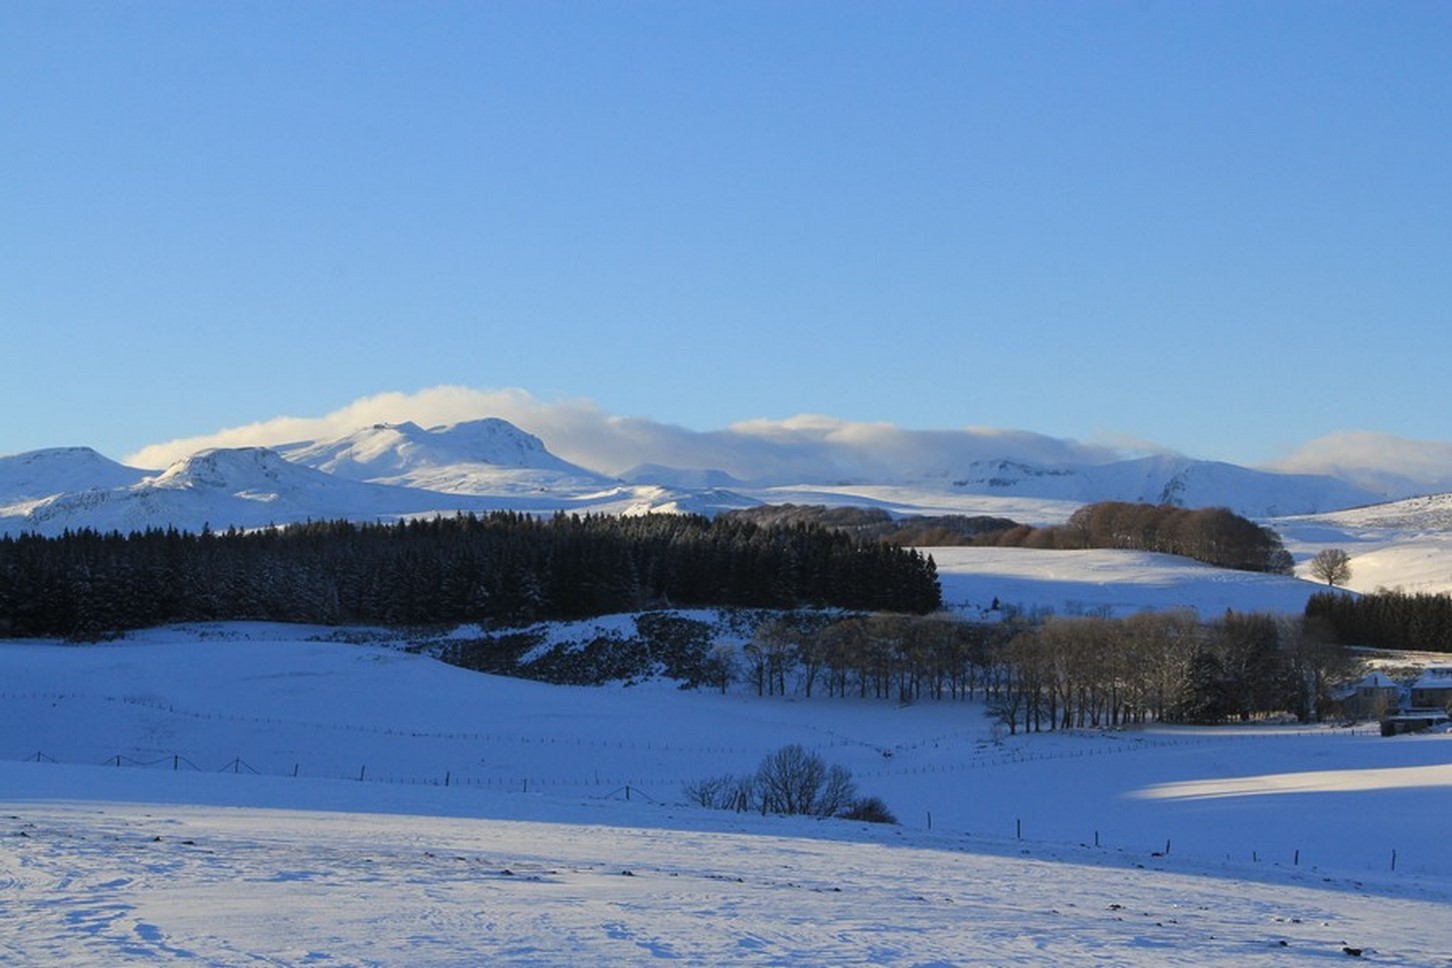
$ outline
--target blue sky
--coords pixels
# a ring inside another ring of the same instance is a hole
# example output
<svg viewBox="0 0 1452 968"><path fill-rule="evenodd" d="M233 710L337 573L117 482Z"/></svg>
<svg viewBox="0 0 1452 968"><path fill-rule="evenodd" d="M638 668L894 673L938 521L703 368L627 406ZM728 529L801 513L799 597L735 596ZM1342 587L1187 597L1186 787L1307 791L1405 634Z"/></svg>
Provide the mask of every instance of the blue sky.
<svg viewBox="0 0 1452 968"><path fill-rule="evenodd" d="M84 443L118 458L146 445L284 417L317 417L380 394L412 395L439 386L526 390L530 398L709 432L746 420L814 414L921 429L1014 428L1086 442L1144 441L1197 456L1261 464L1343 430L1445 443L1452 395L1452 5L1428 2L834 3L36 2L0 4L0 320L5 358L0 453Z"/></svg>

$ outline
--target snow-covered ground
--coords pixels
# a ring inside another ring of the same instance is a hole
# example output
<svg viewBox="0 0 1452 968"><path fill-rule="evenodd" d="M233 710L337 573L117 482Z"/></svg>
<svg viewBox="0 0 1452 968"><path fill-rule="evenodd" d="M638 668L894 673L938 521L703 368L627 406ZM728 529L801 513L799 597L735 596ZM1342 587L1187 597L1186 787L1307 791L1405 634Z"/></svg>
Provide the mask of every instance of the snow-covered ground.
<svg viewBox="0 0 1452 968"><path fill-rule="evenodd" d="M1339 548L1349 553L1352 575L1346 587L1361 592L1389 589L1415 593L1452 593L1452 495L1440 494L1318 515L1291 517L1272 522L1305 571L1310 557L1323 548Z"/></svg>
<svg viewBox="0 0 1452 968"><path fill-rule="evenodd" d="M1121 616L1148 609L1190 608L1209 620L1231 609L1239 612L1262 611L1302 614L1307 598L1326 586L1297 578L1218 568L1185 558L1154 553L1112 550L1056 551L1015 548L934 547L919 549L932 557L937 566L945 608L970 614L989 608L994 601L1027 609L1050 609L1056 614L1110 614Z"/></svg>
<svg viewBox="0 0 1452 968"><path fill-rule="evenodd" d="M108 645L0 642L0 956L7 964L110 964L176 960L210 964L418 965L636 963L672 958L695 964L1232 964L1345 958L1347 946L1376 964L1448 964L1452 949L1452 843L1444 834L1452 777L1452 736L1382 738L1365 729L1229 728L996 737L979 704L775 698L682 691L663 683L593 688L557 687L468 673L384 643L325 642L326 630L232 624L148 631ZM852 769L863 792L882 797L902 821L897 827L719 813L682 805L682 781L752 767L767 751L797 741Z"/></svg>

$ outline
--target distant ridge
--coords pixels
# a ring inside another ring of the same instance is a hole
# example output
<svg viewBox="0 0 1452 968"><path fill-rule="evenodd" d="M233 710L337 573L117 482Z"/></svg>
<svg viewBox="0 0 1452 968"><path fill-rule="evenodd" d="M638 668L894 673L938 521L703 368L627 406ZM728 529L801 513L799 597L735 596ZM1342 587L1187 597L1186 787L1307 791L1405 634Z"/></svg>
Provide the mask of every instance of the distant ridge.
<svg viewBox="0 0 1452 968"><path fill-rule="evenodd" d="M251 528L325 518L371 519L379 516L442 510L438 495L340 479L287 461L269 448L208 449L180 460L158 474L122 486L62 492L18 509L20 513L0 522L6 530L55 534L68 528L126 532L172 527L196 532L207 526L220 530L228 527Z"/></svg>
<svg viewBox="0 0 1452 968"><path fill-rule="evenodd" d="M1223 506L1241 514L1259 518L1303 514L1376 502L1376 495L1328 476L1270 473L1221 462L1195 460L1187 457L1161 455L1103 464L1043 466L1008 460L978 461L951 482L954 488L972 493L1041 497L1088 503L1107 500L1195 507Z"/></svg>
<svg viewBox="0 0 1452 968"><path fill-rule="evenodd" d="M839 455L814 443L778 451L778 479L744 481L724 470L641 464L615 478L553 455L541 439L500 418L486 418L425 428L411 422L374 424L334 438L299 441L276 448L223 448L201 451L157 473L126 467L84 447L52 449L0 458L0 533L56 533L69 527L127 531L152 527L254 527L314 519L376 520L423 514L512 510L530 513L714 513L766 504L800 503L883 507L895 515L950 513L1004 515L1005 507L1030 501L1064 516L1079 505L1109 500L1196 507L1217 506L1257 519L1307 515L1376 503L1380 496L1332 477L1274 473L1168 454L1107 463L1047 465L1008 457L950 466L939 451L880 455L877 472L843 478Z"/></svg>

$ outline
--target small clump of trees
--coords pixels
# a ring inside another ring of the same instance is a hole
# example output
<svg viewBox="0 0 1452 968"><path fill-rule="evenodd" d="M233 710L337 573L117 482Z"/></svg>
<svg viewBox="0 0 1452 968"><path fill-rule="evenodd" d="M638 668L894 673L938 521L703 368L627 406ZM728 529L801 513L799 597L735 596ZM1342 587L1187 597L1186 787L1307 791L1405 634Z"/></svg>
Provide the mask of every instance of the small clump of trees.
<svg viewBox="0 0 1452 968"><path fill-rule="evenodd" d="M979 537L973 544L1065 550L1096 549L1126 549L1178 555L1225 568L1290 575L1294 563L1276 532L1223 508L1188 509L1176 506L1120 502L1102 502L1079 508L1064 524L1036 528L1024 525Z"/></svg>
<svg viewBox="0 0 1452 968"><path fill-rule="evenodd" d="M706 808L770 814L834 817L880 823L897 823L896 819L881 800L875 797L859 797L850 771L840 765L827 763L822 757L798 744L790 744L767 755L753 773L720 775L686 783L683 792L690 802Z"/></svg>

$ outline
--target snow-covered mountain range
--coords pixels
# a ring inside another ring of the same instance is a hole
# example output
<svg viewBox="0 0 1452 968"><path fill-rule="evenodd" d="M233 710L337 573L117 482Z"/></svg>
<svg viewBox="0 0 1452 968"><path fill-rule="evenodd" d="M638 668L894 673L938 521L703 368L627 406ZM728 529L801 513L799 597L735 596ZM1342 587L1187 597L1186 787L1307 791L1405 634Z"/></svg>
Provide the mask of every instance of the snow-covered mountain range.
<svg viewBox="0 0 1452 968"><path fill-rule="evenodd" d="M1227 507L1256 518L1317 514L1377 503L1380 497L1334 477L1275 473L1176 456L1159 456L1097 464L1042 465L1007 458L914 476L908 467L892 481L743 481L717 469L643 465L614 478L552 455L544 441L504 420L490 418L428 428L412 423L376 424L338 438L295 442L274 448L206 449L157 472L127 467L86 448L61 448L0 458L0 533L58 533L66 529L130 530L173 526L185 530L243 528L319 519L391 520L410 515L488 511L641 513L649 511L715 513L729 508L787 501L880 506L896 512L1013 514L1029 507L1028 518L1052 519L1093 500L1117 500Z"/></svg>

